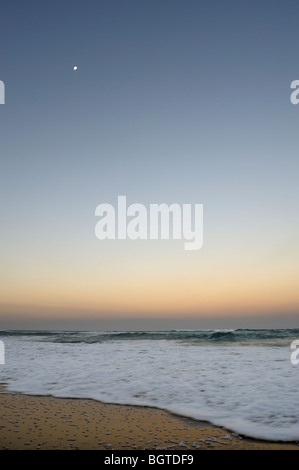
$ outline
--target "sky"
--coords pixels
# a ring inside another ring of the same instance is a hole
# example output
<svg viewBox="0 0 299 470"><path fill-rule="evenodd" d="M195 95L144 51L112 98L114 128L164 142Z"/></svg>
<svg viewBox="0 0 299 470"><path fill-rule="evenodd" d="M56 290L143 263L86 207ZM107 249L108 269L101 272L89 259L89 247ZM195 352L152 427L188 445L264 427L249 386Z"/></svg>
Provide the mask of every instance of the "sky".
<svg viewBox="0 0 299 470"><path fill-rule="evenodd" d="M36 0L2 0L0 22L0 79L5 83L5 104L0 106L0 328L105 328L148 327L152 329L179 327L298 327L299 303L298 237L299 233L298 138L299 107L290 103L291 81L299 79L298 54L298 1L270 1L134 0L54 0L43 2ZM128 204L203 204L203 247L196 251L185 251L183 240L99 240L95 235L95 209L101 202L116 206L118 195L126 195Z"/></svg>

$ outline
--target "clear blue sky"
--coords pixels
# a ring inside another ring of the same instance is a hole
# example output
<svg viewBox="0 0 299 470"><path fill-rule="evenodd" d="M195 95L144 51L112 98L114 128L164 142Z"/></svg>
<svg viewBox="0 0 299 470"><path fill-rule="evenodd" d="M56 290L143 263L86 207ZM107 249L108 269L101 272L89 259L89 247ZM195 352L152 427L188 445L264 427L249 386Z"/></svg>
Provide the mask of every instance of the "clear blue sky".
<svg viewBox="0 0 299 470"><path fill-rule="evenodd" d="M297 1L225 1L159 0L149 1L83 0L17 1L2 0L0 11L0 78L6 86L6 104L0 106L0 187L2 308L0 315L22 315L33 307L48 315L49 307L90 309L103 317L107 311L138 315L138 308L150 315L151 309L170 315L172 291L192 285L187 295L195 299L193 307L187 303L191 315L217 315L222 308L213 304L209 314L208 302L215 296L223 299L224 312L245 305L240 315L250 315L250 309L271 312L275 305L280 312L294 313L299 306L296 285L298 278L298 135L299 107L290 103L290 82L299 78L298 54L299 34L298 22L299 6ZM102 202L116 203L117 196L125 194L132 203L204 203L204 248L190 257L174 242L152 244L100 243L94 236L96 206ZM159 302L146 308L133 299L137 284L146 299L156 296ZM244 279L238 289L235 300L233 285ZM183 294L178 295L178 304L183 312ZM223 277L230 280L225 289L221 287ZM277 294L271 304L271 290ZM198 294L194 279L203 293ZM79 289L78 299L71 297ZM257 303L248 301L256 295ZM124 292L120 287L126 279ZM105 293L99 293L104 284Z"/></svg>

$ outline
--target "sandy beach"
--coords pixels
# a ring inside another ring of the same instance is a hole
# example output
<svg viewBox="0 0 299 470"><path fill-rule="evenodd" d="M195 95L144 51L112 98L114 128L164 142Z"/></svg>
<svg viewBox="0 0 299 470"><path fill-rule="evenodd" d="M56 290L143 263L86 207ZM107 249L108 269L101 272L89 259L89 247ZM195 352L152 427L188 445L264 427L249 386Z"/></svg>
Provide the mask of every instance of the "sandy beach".
<svg viewBox="0 0 299 470"><path fill-rule="evenodd" d="M248 450L274 449L299 450L299 446L295 444L261 441L245 438L221 428L213 426L207 423L172 415L166 411L153 408L110 404L106 404L88 399L57 398L46 396L33 396L18 394L0 393L0 449L19 450L25 449L36 450L74 449L109 450L184 450L188 449L197 450L225 449Z"/></svg>

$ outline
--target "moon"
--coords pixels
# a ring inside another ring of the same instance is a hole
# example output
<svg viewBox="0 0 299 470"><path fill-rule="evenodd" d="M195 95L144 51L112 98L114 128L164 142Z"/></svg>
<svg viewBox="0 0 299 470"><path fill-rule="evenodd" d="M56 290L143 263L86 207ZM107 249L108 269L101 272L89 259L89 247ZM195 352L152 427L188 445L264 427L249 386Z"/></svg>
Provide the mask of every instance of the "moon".
<svg viewBox="0 0 299 470"><path fill-rule="evenodd" d="M74 70L78 70L76 69L79 67L75 66L73 68Z"/></svg>

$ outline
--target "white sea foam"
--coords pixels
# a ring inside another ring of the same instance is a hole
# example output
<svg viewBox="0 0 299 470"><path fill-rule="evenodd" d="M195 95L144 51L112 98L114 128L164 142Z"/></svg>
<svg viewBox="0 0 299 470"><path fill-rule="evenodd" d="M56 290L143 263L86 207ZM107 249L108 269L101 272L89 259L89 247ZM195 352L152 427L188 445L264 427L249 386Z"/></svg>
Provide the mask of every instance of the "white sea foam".
<svg viewBox="0 0 299 470"><path fill-rule="evenodd" d="M299 440L299 392L298 383L299 367L290 363L290 349L283 347L200 346L164 340L116 340L99 343L56 343L23 337L5 337L6 364L0 366L0 382L7 382L9 391L65 397L85 397L113 403L156 406L183 415L207 421L248 436L272 440Z"/></svg>

